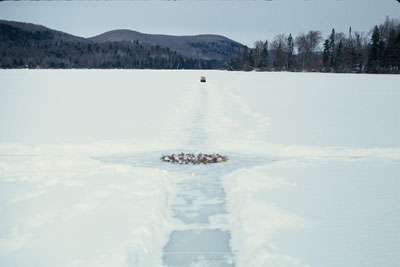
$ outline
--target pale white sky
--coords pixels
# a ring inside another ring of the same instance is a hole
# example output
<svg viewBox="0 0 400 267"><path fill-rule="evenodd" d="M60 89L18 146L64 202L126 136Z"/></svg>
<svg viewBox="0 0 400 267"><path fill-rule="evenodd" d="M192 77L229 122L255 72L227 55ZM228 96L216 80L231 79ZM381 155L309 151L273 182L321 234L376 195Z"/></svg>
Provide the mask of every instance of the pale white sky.
<svg viewBox="0 0 400 267"><path fill-rule="evenodd" d="M222 0L212 1L204 1L185 0L181 1L24 1L0 2L0 19L21 21L35 23L83 37L90 37L113 29L129 29L147 33L155 33L177 35L193 35L207 33L223 35L252 47L256 40L272 40L275 35L280 33L296 35L311 30L320 30L325 38L330 32L333 27L338 31L347 32L350 26L355 30L367 33L374 25L382 23L386 16L400 19L400 4L394 0L274 0L270 1L260 0L252 1L240 0L226 1Z"/></svg>

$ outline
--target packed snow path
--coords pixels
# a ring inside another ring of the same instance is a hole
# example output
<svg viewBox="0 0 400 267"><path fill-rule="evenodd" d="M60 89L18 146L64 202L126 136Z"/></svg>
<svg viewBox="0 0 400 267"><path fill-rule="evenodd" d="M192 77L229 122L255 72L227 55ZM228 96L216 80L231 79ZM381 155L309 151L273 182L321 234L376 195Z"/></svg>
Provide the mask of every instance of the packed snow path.
<svg viewBox="0 0 400 267"><path fill-rule="evenodd" d="M221 183L221 177L224 166L218 166L182 166L177 169L182 176L182 180L178 184L178 191L177 200L172 207L174 215L183 225L182 229L173 231L168 242L164 248L163 262L167 266L175 267L182 266L214 266L223 267L234 266L232 252L229 244L231 235L229 229L213 228L210 224L210 217L226 214L226 196ZM207 149L208 136L205 123L208 109L206 83L199 86L194 86L177 109L171 119L180 114L188 113L186 109L190 104L189 115L176 125L172 133L186 134L186 146L193 149Z"/></svg>

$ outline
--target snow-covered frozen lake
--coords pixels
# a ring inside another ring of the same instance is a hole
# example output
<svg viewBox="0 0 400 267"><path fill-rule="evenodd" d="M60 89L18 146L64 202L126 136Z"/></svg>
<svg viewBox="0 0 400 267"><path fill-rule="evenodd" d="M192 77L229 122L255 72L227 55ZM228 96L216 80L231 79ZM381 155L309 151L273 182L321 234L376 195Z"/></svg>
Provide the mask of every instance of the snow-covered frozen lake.
<svg viewBox="0 0 400 267"><path fill-rule="evenodd" d="M0 266L238 266L330 266L400 266L400 261L400 131L400 76L302 73L271 73L211 71L89 70L0 70ZM173 165L159 161L160 156L174 152L220 153L231 158L227 163L208 165ZM200 76L207 76L207 83L199 83Z"/></svg>

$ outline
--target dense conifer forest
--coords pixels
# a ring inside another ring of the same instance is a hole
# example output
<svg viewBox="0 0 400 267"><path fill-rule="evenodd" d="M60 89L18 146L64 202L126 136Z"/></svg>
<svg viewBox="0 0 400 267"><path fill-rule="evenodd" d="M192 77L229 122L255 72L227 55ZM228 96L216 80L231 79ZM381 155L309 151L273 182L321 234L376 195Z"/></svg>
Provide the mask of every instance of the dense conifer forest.
<svg viewBox="0 0 400 267"><path fill-rule="evenodd" d="M0 26L0 68L94 68L107 69L111 68L134 69L214 69L222 67L223 62L215 60L210 60L196 59L183 56L167 48L136 42L111 42L97 43L85 40L84 38L59 38L50 30L31 31L2 23Z"/></svg>

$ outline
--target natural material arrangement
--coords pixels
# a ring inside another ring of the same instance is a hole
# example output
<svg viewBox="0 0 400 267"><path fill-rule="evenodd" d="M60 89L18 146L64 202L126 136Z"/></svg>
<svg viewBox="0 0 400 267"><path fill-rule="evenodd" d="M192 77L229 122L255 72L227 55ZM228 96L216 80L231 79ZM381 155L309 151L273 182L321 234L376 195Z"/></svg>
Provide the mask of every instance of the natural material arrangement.
<svg viewBox="0 0 400 267"><path fill-rule="evenodd" d="M219 163L228 161L228 158L219 154L204 154L200 153L197 155L189 153L185 154L186 153L181 153L177 154L174 154L162 156L160 159L161 161L166 162L180 164L204 164Z"/></svg>

